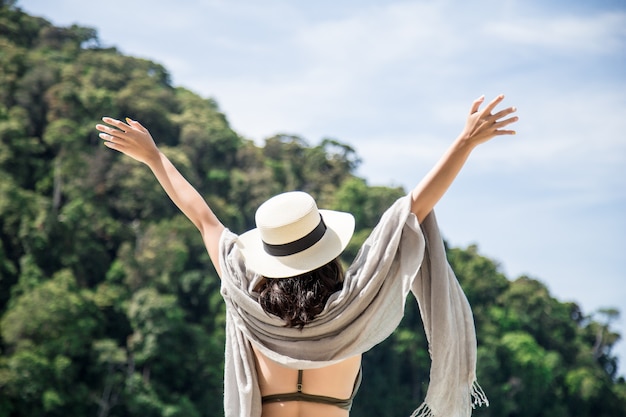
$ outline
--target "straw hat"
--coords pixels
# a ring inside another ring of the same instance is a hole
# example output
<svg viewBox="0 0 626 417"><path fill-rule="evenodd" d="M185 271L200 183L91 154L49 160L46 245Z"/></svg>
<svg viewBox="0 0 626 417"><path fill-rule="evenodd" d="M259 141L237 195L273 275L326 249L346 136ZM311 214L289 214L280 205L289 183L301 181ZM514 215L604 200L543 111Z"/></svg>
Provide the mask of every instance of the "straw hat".
<svg viewBox="0 0 626 417"><path fill-rule="evenodd" d="M241 235L238 244L245 258L246 265L255 272L269 278L285 278L305 273L322 266L336 258L345 248L349 242L354 231L355 223L354 217L349 213L318 209L314 199L306 192L294 191L277 195L264 202L256 211L255 219L257 227Z"/></svg>

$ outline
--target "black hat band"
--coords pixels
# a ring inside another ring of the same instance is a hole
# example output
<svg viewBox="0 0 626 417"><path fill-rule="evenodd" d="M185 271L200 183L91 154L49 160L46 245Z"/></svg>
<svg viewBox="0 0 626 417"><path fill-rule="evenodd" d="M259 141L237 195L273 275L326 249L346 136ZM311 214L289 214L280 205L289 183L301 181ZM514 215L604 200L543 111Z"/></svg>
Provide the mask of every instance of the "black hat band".
<svg viewBox="0 0 626 417"><path fill-rule="evenodd" d="M303 251L309 248L319 241L324 235L327 229L325 224L321 215L320 216L320 222L310 233L299 239L288 243L275 245L267 243L263 240L263 246L266 253L273 256L279 257L292 255Z"/></svg>

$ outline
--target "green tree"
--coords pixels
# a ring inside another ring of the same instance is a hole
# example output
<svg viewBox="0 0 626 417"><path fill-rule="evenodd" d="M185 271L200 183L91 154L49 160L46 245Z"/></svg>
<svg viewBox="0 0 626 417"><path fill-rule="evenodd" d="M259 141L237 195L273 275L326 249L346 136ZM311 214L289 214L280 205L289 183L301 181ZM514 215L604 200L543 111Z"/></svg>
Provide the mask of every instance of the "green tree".
<svg viewBox="0 0 626 417"><path fill-rule="evenodd" d="M101 317L94 305L77 286L73 276L69 271L60 271L55 276L15 299L0 321L1 336L6 345L8 357L3 359L1 369L3 390L13 399L10 406L17 415L85 415L90 413L90 403L83 400L89 396L90 381L78 379L85 371L85 360L90 354L92 340L100 331Z"/></svg>

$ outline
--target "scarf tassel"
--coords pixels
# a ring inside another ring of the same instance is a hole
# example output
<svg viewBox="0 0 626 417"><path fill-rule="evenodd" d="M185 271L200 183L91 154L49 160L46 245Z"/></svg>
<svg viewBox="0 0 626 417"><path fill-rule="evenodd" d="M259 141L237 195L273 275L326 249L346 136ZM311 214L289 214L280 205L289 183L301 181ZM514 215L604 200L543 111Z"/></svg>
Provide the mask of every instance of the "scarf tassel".
<svg viewBox="0 0 626 417"><path fill-rule="evenodd" d="M472 406L473 410L474 409L481 406L489 407L489 403L488 399L482 388L477 381L474 381L471 388Z"/></svg>
<svg viewBox="0 0 626 417"><path fill-rule="evenodd" d="M472 409L482 406L489 407L489 402L486 395L481 387L476 380L472 384L470 392L471 394L471 403ZM435 417L434 413L425 401L421 406L412 413L410 417Z"/></svg>
<svg viewBox="0 0 626 417"><path fill-rule="evenodd" d="M410 417L434 417L434 414L428 405L429 404L423 403L420 407L413 412Z"/></svg>

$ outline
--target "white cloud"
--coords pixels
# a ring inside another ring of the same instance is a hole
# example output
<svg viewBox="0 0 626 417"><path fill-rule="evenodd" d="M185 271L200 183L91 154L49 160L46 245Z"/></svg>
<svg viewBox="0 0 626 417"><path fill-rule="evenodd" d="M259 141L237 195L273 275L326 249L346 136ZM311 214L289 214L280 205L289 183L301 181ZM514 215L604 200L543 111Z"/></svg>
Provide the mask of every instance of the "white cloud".
<svg viewBox="0 0 626 417"><path fill-rule="evenodd" d="M340 70L347 68L360 67L360 72L367 73L385 66L413 60L419 55L426 52L430 53L439 52L450 47L454 40L448 36L447 26L440 6L436 3L393 3L382 7L363 9L342 19L319 22L303 29L297 34L296 42L301 46L305 47L312 60ZM435 43L440 43L444 48L433 48Z"/></svg>
<svg viewBox="0 0 626 417"><path fill-rule="evenodd" d="M485 28L485 34L496 36L502 41L543 49L549 49L560 53L583 52L602 53L611 52L624 47L626 32L626 12L606 12L604 13L585 15L543 16L539 15L528 18L514 19L489 23Z"/></svg>

